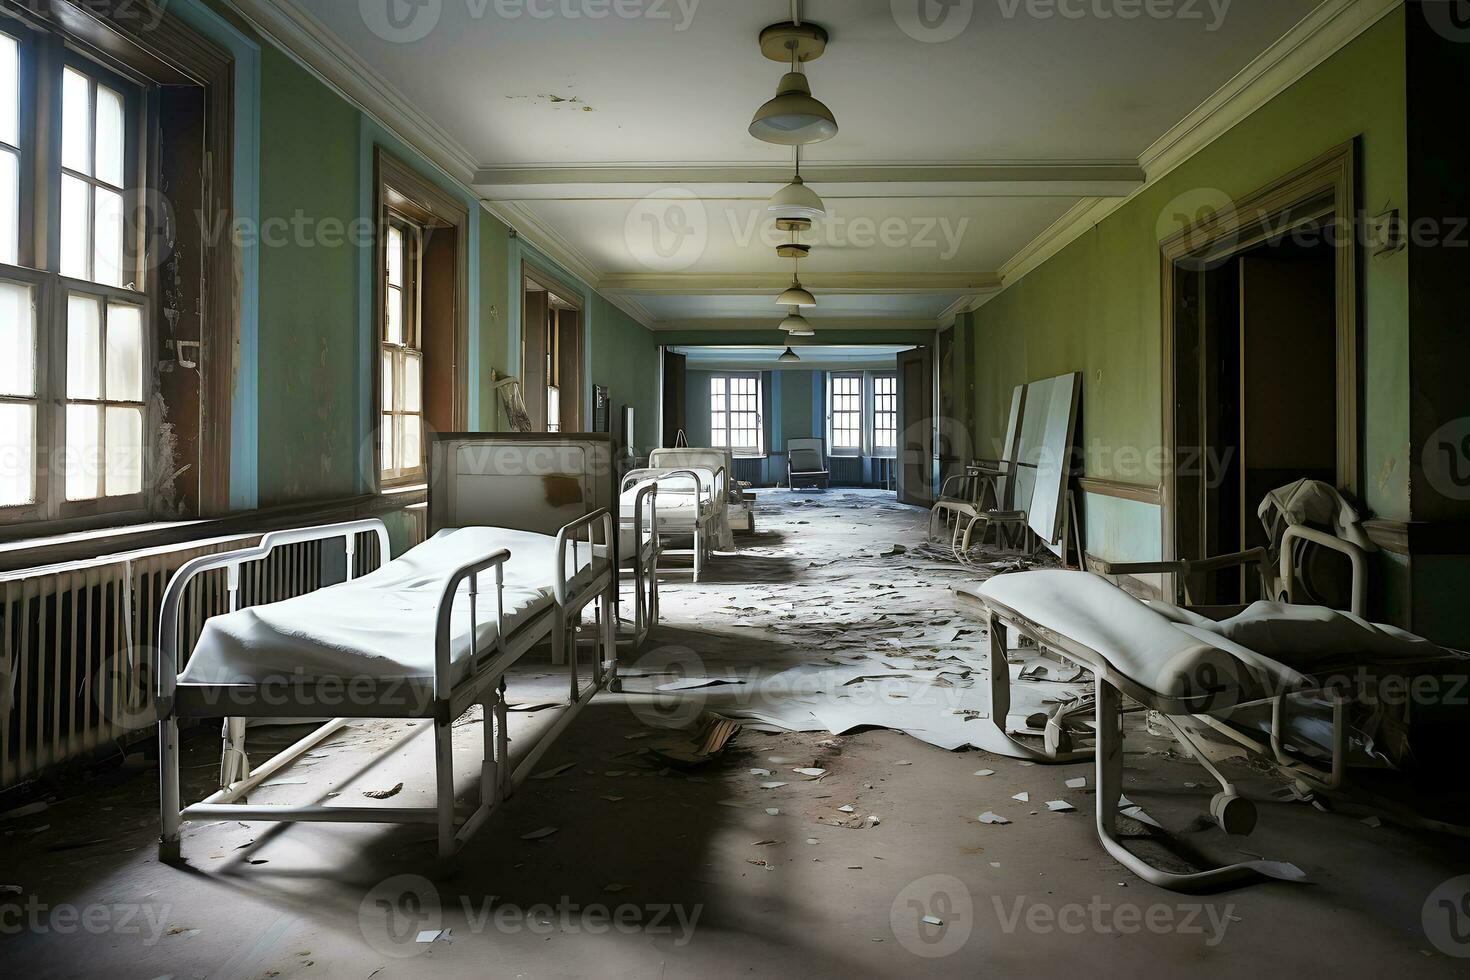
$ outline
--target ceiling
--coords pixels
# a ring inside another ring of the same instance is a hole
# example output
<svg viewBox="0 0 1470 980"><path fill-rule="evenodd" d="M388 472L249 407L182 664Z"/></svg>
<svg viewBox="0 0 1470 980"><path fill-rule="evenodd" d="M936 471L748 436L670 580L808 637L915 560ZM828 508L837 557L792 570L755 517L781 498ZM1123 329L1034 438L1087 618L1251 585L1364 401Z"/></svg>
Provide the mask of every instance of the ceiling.
<svg viewBox="0 0 1470 980"><path fill-rule="evenodd" d="M670 348L687 357L687 369L696 370L892 370L896 367L897 355L913 347L888 345L841 346L813 344L793 347L801 358L801 362L787 363L778 360L786 348L751 346L688 347Z"/></svg>
<svg viewBox="0 0 1470 980"><path fill-rule="evenodd" d="M762 27L791 16L784 0L253 0L278 9L412 115L463 163L487 204L537 245L655 329L770 329L780 314L773 294L791 280L791 262L777 259L763 203L791 174L791 150L757 141L745 131L755 109L773 95L782 67L762 57L755 40ZM1141 156L1314 10L1320 0L1158 0L1177 16L1124 18L1115 12L1144 7L1126 2L990 0L805 0L801 14L830 32L827 54L807 67L815 95L831 107L842 128L837 138L804 150L804 172L830 212L802 241L815 246L801 277L819 296L814 325L884 328L929 326L994 294L1015 257L1080 205L1134 194L1146 179ZM920 6L940 20L917 20Z"/></svg>

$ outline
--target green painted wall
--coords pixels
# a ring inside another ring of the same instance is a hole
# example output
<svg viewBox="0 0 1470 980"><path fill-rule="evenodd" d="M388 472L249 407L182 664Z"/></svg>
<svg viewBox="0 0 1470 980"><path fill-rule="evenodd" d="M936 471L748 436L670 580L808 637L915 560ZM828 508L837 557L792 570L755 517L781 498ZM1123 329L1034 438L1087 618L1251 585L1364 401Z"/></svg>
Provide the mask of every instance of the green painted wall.
<svg viewBox="0 0 1470 980"><path fill-rule="evenodd" d="M492 374L504 376L509 373L506 361L509 339L510 292L509 271L509 251L510 229L492 215L483 212L480 217L480 308L479 312L480 362L476 367L480 377L481 398L478 425L483 430L494 430L501 425L498 397L491 392Z"/></svg>
<svg viewBox="0 0 1470 980"><path fill-rule="evenodd" d="M359 173L359 112L274 47L262 45L261 126L259 500L262 507L298 500L353 495L358 489L357 459L363 439L358 430L358 249L346 238L345 225L359 217L359 182L370 177Z"/></svg>
<svg viewBox="0 0 1470 980"><path fill-rule="evenodd" d="M621 435L621 414L623 406L632 405L635 410L635 438L641 455L656 444L658 428L658 377L659 367L658 342L655 335L599 294L592 293L588 329L590 348L590 383L605 386L609 389L612 414L609 427L615 435Z"/></svg>
<svg viewBox="0 0 1470 980"><path fill-rule="evenodd" d="M1201 203L1220 196L1242 198L1348 140L1360 139L1360 205L1371 213L1406 204L1404 12L1397 10L1243 122L975 313L969 326L974 351L975 431L980 448L997 444L1006 424L1011 390L1017 384L1071 371L1084 372L1083 409L1087 476L1141 483L1156 483L1162 433L1160 240L1181 226L1177 214L1192 220ZM1409 516L1408 469L1407 263L1401 254L1363 260L1364 497L1376 516L1403 520ZM1116 501L1088 501L1091 539L1120 559L1144 559L1158 554L1160 527Z"/></svg>

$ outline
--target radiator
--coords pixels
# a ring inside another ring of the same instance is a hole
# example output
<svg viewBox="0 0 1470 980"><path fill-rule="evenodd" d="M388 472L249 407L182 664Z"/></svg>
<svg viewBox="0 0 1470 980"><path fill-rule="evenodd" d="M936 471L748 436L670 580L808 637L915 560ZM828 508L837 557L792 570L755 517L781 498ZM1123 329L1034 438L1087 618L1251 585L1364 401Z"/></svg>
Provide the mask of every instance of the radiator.
<svg viewBox="0 0 1470 980"><path fill-rule="evenodd" d="M255 546L261 535L253 534L151 549L92 560L0 575L0 790L25 782L52 765L84 756L154 725L159 608L167 581L180 566L194 557ZM341 578L342 552L324 560L322 541L280 547L266 559L242 568L240 607L278 601L311 591L322 584L324 569L335 578ZM198 577L185 594L179 650L190 651L208 617L228 610L224 569ZM371 534L358 537L355 575L379 566L377 536ZM421 520L409 520L409 532L422 536Z"/></svg>
<svg viewBox="0 0 1470 980"><path fill-rule="evenodd" d="M767 482L765 472L766 459L759 457L735 457L733 465L733 482L743 482L758 486L763 485Z"/></svg>

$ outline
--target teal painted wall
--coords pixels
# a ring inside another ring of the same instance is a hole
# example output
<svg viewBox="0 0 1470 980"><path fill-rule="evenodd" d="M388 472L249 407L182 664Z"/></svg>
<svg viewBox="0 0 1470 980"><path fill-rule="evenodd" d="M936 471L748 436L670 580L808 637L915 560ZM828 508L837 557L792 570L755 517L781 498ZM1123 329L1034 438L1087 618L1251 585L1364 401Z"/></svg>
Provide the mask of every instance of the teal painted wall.
<svg viewBox="0 0 1470 980"><path fill-rule="evenodd" d="M359 489L358 457L366 434L359 431L357 404L359 387L359 249L343 237L329 245L324 230L359 219L359 186L372 178L359 168L360 113L284 55L266 44L262 50L261 151L259 390L259 501L262 507L299 500L354 495Z"/></svg>
<svg viewBox="0 0 1470 980"><path fill-rule="evenodd" d="M237 195L237 218L251 240L258 239L259 282L249 265L241 282L256 286L243 302L250 322L242 330L240 384L250 389L236 404L236 448L250 451L231 468L236 505L243 508L351 496L372 485L371 430L377 419L370 397L374 359L372 312L372 250L358 233L372 217L373 154L380 145L465 204L471 216L466 261L469 310L469 415L472 426L491 431L504 423L489 389L493 374L515 373L519 330L519 260L526 255L554 267L480 206L477 198L255 31L222 0L178 0L195 27L259 47L259 72L249 71L236 110L260 133L258 155L251 139L242 139L236 173L251 181L246 195ZM587 310L587 415L591 423L591 384L606 384L612 393L614 432L622 404L635 406L641 444L652 445L656 433L658 344L650 332L576 278L557 270L582 296ZM259 205L252 195L258 171Z"/></svg>

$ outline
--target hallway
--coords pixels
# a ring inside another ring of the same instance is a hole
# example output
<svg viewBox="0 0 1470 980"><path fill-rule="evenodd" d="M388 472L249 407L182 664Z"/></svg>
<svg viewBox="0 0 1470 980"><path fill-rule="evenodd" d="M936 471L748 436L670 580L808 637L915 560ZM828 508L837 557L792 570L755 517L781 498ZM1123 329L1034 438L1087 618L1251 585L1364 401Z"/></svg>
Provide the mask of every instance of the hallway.
<svg viewBox="0 0 1470 980"><path fill-rule="evenodd" d="M1149 758L1127 772L1129 798L1192 846L1219 859L1238 851L1294 861L1309 873L1311 885L1266 884L1204 899L1172 894L1136 880L1099 851L1093 832L1090 765L1033 766L977 751L948 752L893 730L778 732L747 724L710 760L682 768L667 761L671 724L696 725L701 710L794 717L845 698L864 710L912 692L900 676L857 683L814 677L782 692L770 679L800 666L903 676L941 659L957 692L984 678L980 626L957 611L949 587L976 577L921 545L925 514L876 491L760 494L756 537L743 538L741 554L716 556L706 583L664 588L664 626L625 670L627 692L598 698L542 763L542 768L452 863L434 865L432 835L413 828L200 823L185 828L186 872L157 865L154 773L143 764L108 774L110 788L91 797L56 798L44 812L6 822L0 865L18 874L21 849L31 854L19 885L40 898L25 936L6 938L6 972L67 976L376 977L557 975L650 976L804 975L821 977L1027 975L1044 955L1049 975L1136 976L1149 970L1209 976L1317 971L1351 978L1399 971L1425 977L1458 975L1453 960L1426 957L1418 903L1470 849L1383 826L1275 798L1280 782L1237 764L1228 769L1262 808L1261 829L1242 843L1199 820L1209 801L1200 770L1134 724L1128 748ZM268 803L399 786L394 803L431 790L428 741L419 738L362 774L363 751L408 738L414 725L371 721L337 736L257 794ZM215 775L218 738L199 728L188 738L186 778L203 792ZM463 798L474 798L480 719L462 719L458 768ZM65 907L103 909L137 929L89 930L66 918ZM512 684L512 699L533 708L543 671L533 667ZM295 734L256 728L249 744L262 757ZM648 694L686 678L722 680L714 686ZM1388 886L1373 873L1387 861L1398 871ZM976 822L986 811L1009 818L1007 826ZM1048 812L1051 800L1068 801L1076 812Z"/></svg>

